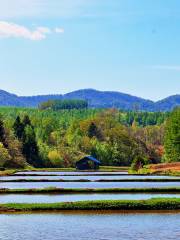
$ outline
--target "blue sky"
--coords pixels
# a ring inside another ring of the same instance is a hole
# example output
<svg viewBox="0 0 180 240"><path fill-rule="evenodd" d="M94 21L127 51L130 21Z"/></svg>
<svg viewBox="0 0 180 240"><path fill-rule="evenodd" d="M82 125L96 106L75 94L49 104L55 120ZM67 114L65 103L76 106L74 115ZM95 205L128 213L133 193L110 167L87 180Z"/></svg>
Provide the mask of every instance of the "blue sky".
<svg viewBox="0 0 180 240"><path fill-rule="evenodd" d="M180 0L77 0L0 0L0 88L21 95L29 95L53 93L63 93L84 88L93 88L101 90L110 90L123 92L149 99L156 100L175 94L180 94Z"/></svg>

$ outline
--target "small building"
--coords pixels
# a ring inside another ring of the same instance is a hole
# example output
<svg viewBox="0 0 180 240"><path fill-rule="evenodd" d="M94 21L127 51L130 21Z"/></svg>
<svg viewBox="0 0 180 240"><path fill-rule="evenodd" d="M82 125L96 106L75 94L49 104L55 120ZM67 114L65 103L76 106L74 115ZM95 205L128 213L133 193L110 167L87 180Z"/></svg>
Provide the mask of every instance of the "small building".
<svg viewBox="0 0 180 240"><path fill-rule="evenodd" d="M80 160L76 162L76 169L81 170L95 170L99 169L99 167L101 163L100 161L95 158L91 156L87 156L85 157Z"/></svg>

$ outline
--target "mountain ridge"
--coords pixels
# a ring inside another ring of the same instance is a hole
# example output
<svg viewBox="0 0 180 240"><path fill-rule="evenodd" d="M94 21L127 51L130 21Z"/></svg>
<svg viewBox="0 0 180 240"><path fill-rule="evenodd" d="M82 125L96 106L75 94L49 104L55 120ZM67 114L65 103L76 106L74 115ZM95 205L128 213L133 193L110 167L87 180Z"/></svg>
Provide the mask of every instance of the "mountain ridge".
<svg viewBox="0 0 180 240"><path fill-rule="evenodd" d="M24 107L37 107L41 103L48 100L67 99L84 99L88 101L90 107L97 108L113 108L111 107L119 108L123 110L131 110L138 109L144 111L171 111L175 107L180 105L180 94L173 95L163 99L156 102L151 100L116 91L101 91L93 89L82 89L74 91L64 94L51 94L47 95L25 96L19 96L0 89L0 106Z"/></svg>

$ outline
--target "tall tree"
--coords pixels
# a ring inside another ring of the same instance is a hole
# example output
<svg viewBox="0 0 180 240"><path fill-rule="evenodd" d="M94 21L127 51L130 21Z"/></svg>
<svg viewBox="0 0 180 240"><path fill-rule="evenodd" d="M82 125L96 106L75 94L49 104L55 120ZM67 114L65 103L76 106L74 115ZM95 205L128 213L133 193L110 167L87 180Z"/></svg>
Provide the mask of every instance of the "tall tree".
<svg viewBox="0 0 180 240"><path fill-rule="evenodd" d="M16 119L13 126L16 137L22 142L22 150L24 157L25 155L26 161L30 164L31 164L36 167L38 167L42 165L42 161L40 159L39 154L39 150L38 145L36 140L36 136L34 128L28 115L25 115L25 116L21 122L19 115Z"/></svg>
<svg viewBox="0 0 180 240"><path fill-rule="evenodd" d="M37 144L35 132L33 127L28 125L25 127L25 131L23 137L23 153L26 158L26 159L28 163L34 165L32 166L38 167L42 166L42 161L40 160L39 153L39 149Z"/></svg>
<svg viewBox="0 0 180 240"><path fill-rule="evenodd" d="M6 135L6 132L4 127L4 123L0 118L0 141L6 149L7 147L8 149L8 143Z"/></svg>
<svg viewBox="0 0 180 240"><path fill-rule="evenodd" d="M94 122L91 122L88 129L88 137L91 138L96 137L97 139L101 139L102 136L100 135L102 135L100 129L98 129L98 128Z"/></svg>
<svg viewBox="0 0 180 240"><path fill-rule="evenodd" d="M21 121L20 116L17 116L17 117L13 125L14 132L16 137L20 140L22 140L22 139L24 132L24 125Z"/></svg>
<svg viewBox="0 0 180 240"><path fill-rule="evenodd" d="M24 126L25 127L29 125L30 126L32 126L31 121L28 115L25 115L22 122Z"/></svg>

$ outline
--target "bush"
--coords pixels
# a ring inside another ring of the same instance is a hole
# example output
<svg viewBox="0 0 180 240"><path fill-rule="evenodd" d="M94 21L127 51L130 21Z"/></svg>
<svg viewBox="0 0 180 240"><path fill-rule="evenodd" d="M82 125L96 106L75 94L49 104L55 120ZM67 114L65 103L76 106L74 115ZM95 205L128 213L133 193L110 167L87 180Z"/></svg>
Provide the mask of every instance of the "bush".
<svg viewBox="0 0 180 240"><path fill-rule="evenodd" d="M53 150L48 153L48 157L51 163L54 167L63 167L63 160L61 156L57 150Z"/></svg>
<svg viewBox="0 0 180 240"><path fill-rule="evenodd" d="M0 167L3 167L6 163L6 162L11 160L11 158L9 154L7 149L4 147L2 143L0 143Z"/></svg>
<svg viewBox="0 0 180 240"><path fill-rule="evenodd" d="M143 166L148 164L148 160L145 158L141 156L136 156L138 157L135 157L131 165L131 170L136 171L137 171L142 168L143 168Z"/></svg>

